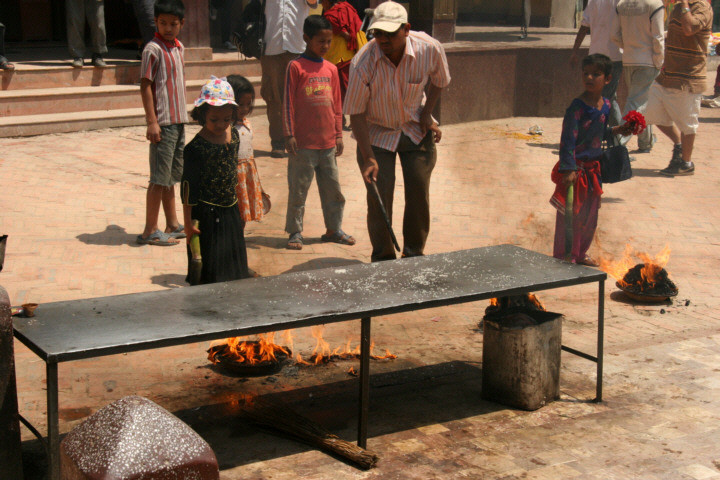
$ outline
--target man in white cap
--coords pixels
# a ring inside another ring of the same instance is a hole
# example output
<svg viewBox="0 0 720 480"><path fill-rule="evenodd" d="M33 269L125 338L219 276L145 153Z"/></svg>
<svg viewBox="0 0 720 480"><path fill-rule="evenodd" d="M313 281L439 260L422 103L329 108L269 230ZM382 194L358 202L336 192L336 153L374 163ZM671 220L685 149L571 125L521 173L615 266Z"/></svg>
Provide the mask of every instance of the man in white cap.
<svg viewBox="0 0 720 480"><path fill-rule="evenodd" d="M435 143L441 140L441 132L431 114L443 88L450 83L450 75L444 50L438 41L422 32L411 31L405 8L397 3L387 0L375 9L369 28L375 36L352 60L343 113L350 115L352 129L358 145L357 156L363 178L369 184L375 181L383 203L391 220L395 179L395 158L399 154L405 186L405 207L403 225L403 257L422 255L429 230L429 186L431 174L436 161ZM368 192L368 230L373 249L371 259L377 261L396 258L391 238L376 198ZM427 99L424 91L429 80Z"/></svg>

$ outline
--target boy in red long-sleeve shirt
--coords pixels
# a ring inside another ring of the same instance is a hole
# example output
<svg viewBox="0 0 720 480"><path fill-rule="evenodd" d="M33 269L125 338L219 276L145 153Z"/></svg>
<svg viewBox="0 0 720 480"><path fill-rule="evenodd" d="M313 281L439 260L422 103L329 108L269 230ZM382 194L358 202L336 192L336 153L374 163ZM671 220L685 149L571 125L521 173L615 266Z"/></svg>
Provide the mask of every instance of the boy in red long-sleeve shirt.
<svg viewBox="0 0 720 480"><path fill-rule="evenodd" d="M342 129L342 107L339 78L337 68L323 57L328 51L332 38L332 26L326 18L319 16L308 16L303 27L306 50L299 58L290 62L287 69L283 107L283 121L286 139L286 147L289 153L288 168L288 203L285 230L290 235L287 248L301 250L303 243L303 219L306 196L316 173L326 231L321 237L321 241L355 245L355 239L341 230L345 199L340 190L336 157L343 152Z"/></svg>

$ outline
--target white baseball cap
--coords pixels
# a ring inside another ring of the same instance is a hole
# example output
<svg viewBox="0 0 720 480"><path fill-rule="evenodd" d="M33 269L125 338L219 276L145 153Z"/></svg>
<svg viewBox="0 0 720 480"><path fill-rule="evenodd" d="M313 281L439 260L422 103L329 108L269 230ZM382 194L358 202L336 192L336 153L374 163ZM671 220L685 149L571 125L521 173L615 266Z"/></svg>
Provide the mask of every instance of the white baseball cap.
<svg viewBox="0 0 720 480"><path fill-rule="evenodd" d="M408 14L406 9L398 3L391 1L387 1L380 4L373 12L373 20L368 28L380 30L387 32L395 32L403 25L408 23Z"/></svg>

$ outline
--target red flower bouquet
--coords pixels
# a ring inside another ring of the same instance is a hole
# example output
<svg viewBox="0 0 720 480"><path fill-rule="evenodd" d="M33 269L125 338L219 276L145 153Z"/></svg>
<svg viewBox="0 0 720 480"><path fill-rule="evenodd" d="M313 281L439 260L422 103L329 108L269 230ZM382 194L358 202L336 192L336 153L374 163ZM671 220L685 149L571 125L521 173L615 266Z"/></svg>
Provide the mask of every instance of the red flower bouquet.
<svg viewBox="0 0 720 480"><path fill-rule="evenodd" d="M647 128L644 116L640 113L634 110L627 113L623 118L627 123L631 124L632 128L632 132L635 136L639 134Z"/></svg>

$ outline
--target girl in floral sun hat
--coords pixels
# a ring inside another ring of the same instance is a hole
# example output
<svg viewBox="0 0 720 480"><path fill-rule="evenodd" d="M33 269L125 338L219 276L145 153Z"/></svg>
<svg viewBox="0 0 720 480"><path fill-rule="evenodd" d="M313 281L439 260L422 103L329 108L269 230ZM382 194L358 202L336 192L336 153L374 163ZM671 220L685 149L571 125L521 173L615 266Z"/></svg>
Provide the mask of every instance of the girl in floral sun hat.
<svg viewBox="0 0 720 480"><path fill-rule="evenodd" d="M217 78L213 76L202 88L191 115L203 127L184 150L184 168L181 186L181 194L188 245L193 236L199 235L202 266L199 281L191 273L193 256L188 246L188 283L198 283L202 284L234 280L249 277L244 236L244 225L237 206L237 156L239 141L237 130L232 128L238 119L238 107L230 84L223 78Z"/></svg>

